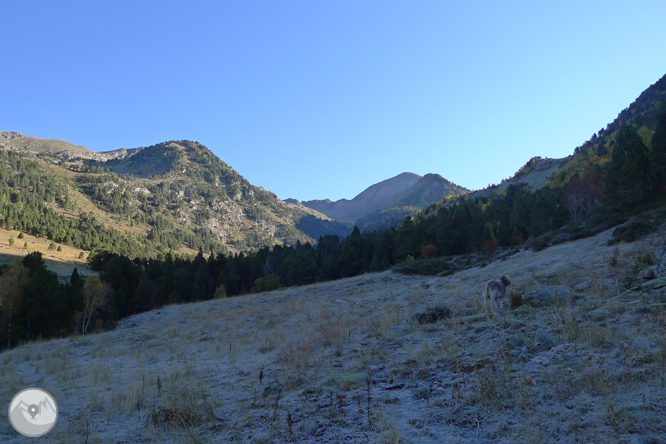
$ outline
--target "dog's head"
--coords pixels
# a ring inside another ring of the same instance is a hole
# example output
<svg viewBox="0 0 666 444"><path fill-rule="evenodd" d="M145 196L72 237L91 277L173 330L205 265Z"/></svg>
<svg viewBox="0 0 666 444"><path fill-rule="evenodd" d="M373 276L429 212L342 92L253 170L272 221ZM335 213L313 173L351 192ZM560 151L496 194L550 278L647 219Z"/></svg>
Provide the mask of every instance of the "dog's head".
<svg viewBox="0 0 666 444"><path fill-rule="evenodd" d="M500 280L505 287L509 286L511 283L511 281L508 275L503 275L500 279Z"/></svg>

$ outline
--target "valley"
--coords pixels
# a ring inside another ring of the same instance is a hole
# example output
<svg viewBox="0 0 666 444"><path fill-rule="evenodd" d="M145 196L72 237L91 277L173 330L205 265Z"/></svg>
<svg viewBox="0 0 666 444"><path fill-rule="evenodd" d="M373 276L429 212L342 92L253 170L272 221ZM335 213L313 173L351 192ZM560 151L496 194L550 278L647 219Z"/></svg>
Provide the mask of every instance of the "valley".
<svg viewBox="0 0 666 444"><path fill-rule="evenodd" d="M10 404L0 425L0 443L29 444L37 436L48 444L666 444L666 66L662 53L666 2L619 2L615 4L522 2L161 2L158 9L144 1L74 3L3 3L3 111L0 130L0 397Z"/></svg>
<svg viewBox="0 0 666 444"><path fill-rule="evenodd" d="M254 186L197 141L168 141L149 147L95 153L68 143L2 131L0 158L0 247L1 395L8 398L26 385L44 387L56 397L61 410L60 421L46 442L146 442L351 443L584 442L660 443L666 431L666 324L666 203L666 114L660 104L666 93L666 75L566 159L532 158L510 179L470 192L435 174L402 174L369 187L350 201L283 201L270 191ZM500 313L486 314L479 299L483 283L505 274L511 276L507 308ZM23 443L6 424L0 427L0 440Z"/></svg>

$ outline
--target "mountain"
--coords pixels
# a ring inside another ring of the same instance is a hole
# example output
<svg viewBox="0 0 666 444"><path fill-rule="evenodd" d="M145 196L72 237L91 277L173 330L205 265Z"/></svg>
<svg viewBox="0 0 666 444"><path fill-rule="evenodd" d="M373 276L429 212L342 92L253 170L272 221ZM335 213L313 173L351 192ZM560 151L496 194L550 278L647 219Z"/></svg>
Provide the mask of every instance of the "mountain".
<svg viewBox="0 0 666 444"><path fill-rule="evenodd" d="M387 210L392 209L392 220L402 221L406 215L411 214L420 209L447 196L460 194L468 190L455 184L436 174L427 174L423 177L413 173L406 172L370 186L351 200L343 199L334 202L327 200L302 201L302 205L316 210L338 221L357 225L362 218L363 229L371 230L386 225L375 221L385 215Z"/></svg>
<svg viewBox="0 0 666 444"><path fill-rule="evenodd" d="M18 151L30 155L40 154L44 156L59 157L65 159L76 158L103 161L127 156L138 149L121 149L105 152L96 152L79 145L75 145L69 142L56 139L46 139L38 138L11 131L0 131L0 144L9 149L13 149Z"/></svg>
<svg viewBox="0 0 666 444"><path fill-rule="evenodd" d="M104 248L132 256L146 251L151 255L170 250L187 252L206 251L248 252L266 246L304 242L313 243L322 233L319 226L331 221L328 217L304 206L281 201L275 194L253 185L201 144L190 141L170 141L151 146L97 153L80 146L54 139L40 139L14 132L1 132L0 136L1 160L7 165L6 170L20 169L41 193L57 190L58 195L43 198L54 212L49 223L37 224L40 202L21 208L22 214L16 213L17 208L0 201L0 214L7 218L13 228L53 239L59 243L79 243L79 247L87 249ZM6 197L17 190L27 194L17 200L31 200L29 187L21 187L10 173L1 179ZM91 230L89 236L75 237L77 227L71 226L72 219L90 221L99 228ZM303 217L308 217L309 235L295 227ZM54 184L46 188L40 185L48 182ZM56 231L53 226L63 226ZM312 223L311 218L321 222Z"/></svg>
<svg viewBox="0 0 666 444"><path fill-rule="evenodd" d="M446 196L462 194L468 190L449 181L438 174L426 174L410 187L404 191L397 203L398 206L410 206L424 208L428 205Z"/></svg>
<svg viewBox="0 0 666 444"><path fill-rule="evenodd" d="M472 193L433 173L423 177L407 172L371 186L351 200L282 201L274 194L250 183L201 144L190 141L170 141L151 146L97 153L71 143L53 139L41 139L14 132L0 132L0 224L0 226L87 250L104 249L131 257L155 257L173 251L192 254L199 250L210 252L247 252L279 244L313 243L323 234L334 232L342 236L348 231L344 224L358 224L366 231L394 226L432 201L422 214L431 215L438 207L451 203L450 195L462 195L465 199L510 194L511 185L524 185L529 191L558 190L563 195L580 179L591 172L597 175L612 158L621 127L626 123L650 151L658 117L666 100L666 80L665 76L647 89L610 124L596 132L571 155L563 159L532 158L509 180ZM552 229L554 223L542 215L517 228L515 233L502 233L504 244ZM568 205L561 196L551 195L546 200L560 210ZM496 237L497 227L487 226L489 236ZM451 247L455 252L475 243L468 244ZM437 237L428 241L445 242Z"/></svg>
<svg viewBox="0 0 666 444"><path fill-rule="evenodd" d="M6 147L33 153L45 153L61 155L77 154L83 156L95 154L94 152L89 150L82 146L75 145L68 142L55 139L43 139L25 135L17 132L5 131L0 131L0 143Z"/></svg>
<svg viewBox="0 0 666 444"><path fill-rule="evenodd" d="M343 222L352 223L361 217L373 211L394 206L405 191L419 180L421 176L411 173L406 172L373 185L366 189L351 200L343 199L333 202L329 199L321 200L303 201L302 204L325 214L333 219Z"/></svg>
<svg viewBox="0 0 666 444"><path fill-rule="evenodd" d="M527 161L514 175L498 184L494 184L484 189L465 193L464 198L483 198L506 190L512 185L525 185L534 192L544 187L557 188L567 188L569 184L583 176L588 171L598 170L611 159L619 130L625 124L637 131L646 146L650 148L659 113L663 110L666 103L666 74L644 91L610 123L596 132L584 143L574 149L571 155L558 159L536 156ZM425 213L430 214L439 207L452 203L443 199L425 209Z"/></svg>

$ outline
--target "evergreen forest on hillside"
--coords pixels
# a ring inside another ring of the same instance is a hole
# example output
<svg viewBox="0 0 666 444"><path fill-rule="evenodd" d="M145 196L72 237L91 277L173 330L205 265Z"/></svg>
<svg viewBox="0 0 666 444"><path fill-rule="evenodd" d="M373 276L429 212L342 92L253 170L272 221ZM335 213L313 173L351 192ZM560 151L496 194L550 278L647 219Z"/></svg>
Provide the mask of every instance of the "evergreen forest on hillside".
<svg viewBox="0 0 666 444"><path fill-rule="evenodd" d="M2 228L20 230L58 242L96 251L88 261L101 276L82 278L75 269L68 283L59 282L56 274L47 270L40 253L31 253L19 263L2 267L0 298L0 350L27 340L112 328L122 318L169 304L207 300L355 276L363 273L383 271L392 267L406 272L435 273L454 269L451 256L474 254L491 259L499 249L529 246L539 249L557 242L588 236L627 220L636 213L665 204L666 192L666 110L658 100L655 106L636 114L636 120L612 125L578 149L566 168L558 173L549 185L533 191L525 184L515 184L499 192L483 196L464 196L440 203L414 217L407 217L400 226L381 231L362 232L357 226L349 236L327 235L319 237L317 245L298 239L291 245L265 246L249 253L231 253L205 229L183 230L162 214L178 210L174 196L188 191L159 184L138 207L125 204L143 194L126 189L122 192L106 193L103 187L110 182L118 184L118 176L103 172L84 183L92 195L113 212L132 222L151 225L147 238L105 227L90 213L70 218L57 209L74 209L67 187L35 162L14 153L0 152L0 211ZM195 257L173 253L184 242L200 251Z"/></svg>

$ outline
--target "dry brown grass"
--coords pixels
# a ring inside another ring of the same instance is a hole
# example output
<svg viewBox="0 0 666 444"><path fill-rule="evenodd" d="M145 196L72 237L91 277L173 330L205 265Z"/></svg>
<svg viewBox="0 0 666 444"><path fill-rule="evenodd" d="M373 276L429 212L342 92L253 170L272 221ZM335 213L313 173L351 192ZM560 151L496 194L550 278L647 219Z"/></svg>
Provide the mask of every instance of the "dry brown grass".
<svg viewBox="0 0 666 444"><path fill-rule="evenodd" d="M77 248L72 246L61 245L63 251L52 250L48 248L52 241L45 238L40 238L24 233L24 239L17 238L21 231L0 229L0 265L5 264L11 264L15 261L21 259L28 254L35 251L41 252L48 268L62 277L70 275L75 267L81 272L87 275L98 274L92 271L86 264L86 260L89 252ZM14 245L10 247L9 242L10 238L16 239ZM84 252L84 258L79 258L80 252ZM24 242L28 242L28 249L24 248Z"/></svg>

